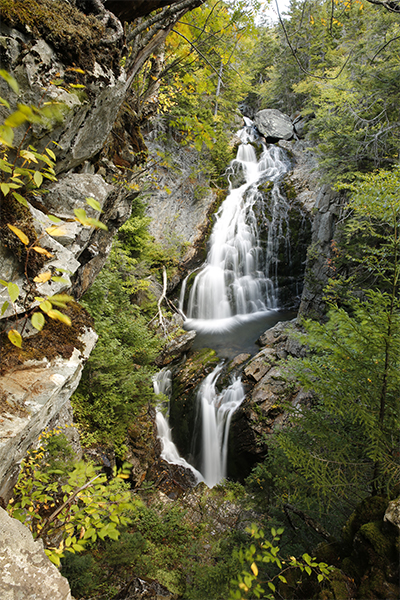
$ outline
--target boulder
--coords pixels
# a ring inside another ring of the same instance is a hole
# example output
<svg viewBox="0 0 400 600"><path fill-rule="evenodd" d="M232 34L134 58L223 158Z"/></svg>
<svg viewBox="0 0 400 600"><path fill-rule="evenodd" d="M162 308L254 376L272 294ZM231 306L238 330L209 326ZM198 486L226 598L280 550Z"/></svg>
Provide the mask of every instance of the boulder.
<svg viewBox="0 0 400 600"><path fill-rule="evenodd" d="M0 597L4 600L73 600L68 582L59 572L57 568L50 561L43 551L43 545L41 541L34 541L30 531L21 523L8 515L6 511L0 508Z"/></svg>
<svg viewBox="0 0 400 600"><path fill-rule="evenodd" d="M259 132L266 138L267 142L275 142L282 139L284 140L288 140L292 139L294 132L293 125L290 117L275 109L265 109L256 113L254 120L254 123Z"/></svg>
<svg viewBox="0 0 400 600"><path fill-rule="evenodd" d="M97 339L95 332L91 329L87 329L81 336L81 351L67 343L66 339L62 338L63 351L71 350L68 359L60 356L51 360L45 357L41 360L26 361L9 369L0 379L0 497L7 503L19 469L19 464L28 449L36 443L39 435L60 413L79 383L84 362L89 355ZM69 330L67 325L62 326ZM55 343L53 338L50 342Z"/></svg>

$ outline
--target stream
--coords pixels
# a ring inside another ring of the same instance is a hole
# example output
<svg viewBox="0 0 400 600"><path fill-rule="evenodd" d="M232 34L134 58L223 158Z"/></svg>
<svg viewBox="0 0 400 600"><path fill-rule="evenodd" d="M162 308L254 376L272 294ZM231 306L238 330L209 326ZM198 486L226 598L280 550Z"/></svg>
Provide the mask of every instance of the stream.
<svg viewBox="0 0 400 600"><path fill-rule="evenodd" d="M230 183L228 195L216 214L205 263L192 281L188 291L188 277L182 285L180 309L186 316L184 329L197 331L193 348L213 348L222 360L200 385L197 394L197 413L196 422L201 430L201 465L196 469L180 456L174 443L168 421L168 407L159 407L157 414L158 434L162 443L162 457L168 462L191 468L198 481L204 481L209 488L226 478L229 428L233 414L245 397L240 377L234 377L225 389L218 391L217 383L225 362L244 352L254 355L259 350L255 343L259 335L279 321L293 319L294 312L279 310L277 288L278 248L283 239L286 253L290 260L290 245L288 219L289 205L279 186L279 181L289 168L289 162L283 150L279 146L263 144L258 159L252 142L261 143L251 121L245 117L245 126L237 134L241 141L235 158L227 170ZM155 391L169 397L171 385L171 372L163 369L154 380ZM268 206L268 223L263 196L259 190L259 185L269 185L271 201ZM260 235L260 221L265 225L266 239Z"/></svg>

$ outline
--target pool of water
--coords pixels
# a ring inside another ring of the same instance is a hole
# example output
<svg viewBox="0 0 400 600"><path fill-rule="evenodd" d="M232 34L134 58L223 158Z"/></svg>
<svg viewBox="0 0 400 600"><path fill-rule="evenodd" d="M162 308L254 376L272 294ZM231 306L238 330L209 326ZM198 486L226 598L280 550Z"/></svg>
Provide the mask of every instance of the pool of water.
<svg viewBox="0 0 400 600"><path fill-rule="evenodd" d="M260 349L256 342L260 335L280 321L287 321L296 317L297 313L294 311L286 311L273 310L245 315L240 315L226 319L212 320L188 319L185 323L184 328L188 330L195 330L197 334L192 347L194 349L210 348L215 350L220 358L231 359L242 353L249 353L254 356Z"/></svg>

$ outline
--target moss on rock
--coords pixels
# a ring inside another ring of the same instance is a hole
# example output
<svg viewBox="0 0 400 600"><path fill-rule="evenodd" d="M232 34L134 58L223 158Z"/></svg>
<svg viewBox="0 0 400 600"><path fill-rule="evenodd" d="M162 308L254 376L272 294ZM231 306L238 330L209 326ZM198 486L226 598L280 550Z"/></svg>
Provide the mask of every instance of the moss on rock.
<svg viewBox="0 0 400 600"><path fill-rule="evenodd" d="M73 67L78 67L86 71L91 71L96 60L119 73L120 50L114 45L110 47L102 46L101 42L105 34L105 27L93 16L88 16L64 1L59 0L0 0L0 8L2 20L5 24L43 39L52 46L64 64Z"/></svg>

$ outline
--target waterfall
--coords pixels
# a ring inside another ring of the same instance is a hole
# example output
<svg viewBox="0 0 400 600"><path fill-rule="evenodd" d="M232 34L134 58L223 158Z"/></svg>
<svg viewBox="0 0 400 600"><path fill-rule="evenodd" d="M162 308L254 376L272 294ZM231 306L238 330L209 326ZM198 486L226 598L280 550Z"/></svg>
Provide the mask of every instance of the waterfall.
<svg viewBox="0 0 400 600"><path fill-rule="evenodd" d="M215 386L223 365L219 364L212 373L208 375L201 385L198 392L199 407L201 411L202 423L202 461L201 472L208 487L213 487L226 477L227 472L228 438L231 419L234 412L240 405L244 397L244 391L240 378L236 378L228 387L219 394Z"/></svg>
<svg viewBox="0 0 400 600"><path fill-rule="evenodd" d="M274 145L264 146L258 161L253 147L249 142L254 141L256 135L247 118L246 125L238 134L242 142L228 170L228 175L231 181L229 193L216 215L216 220L210 239L208 256L204 265L195 278L190 291L186 312L182 296L181 308L188 317L184 327L199 331L228 329L233 323L256 317L265 311L277 308L276 286L277 280L277 248L280 238L284 234L282 224L285 219L285 209L286 201L279 190L278 181L287 170L288 166L282 149ZM267 242L261 243L258 220L265 219L263 198L258 189L258 184L270 181L272 203L267 230ZM239 174L245 181L238 187L234 188L232 181Z"/></svg>
<svg viewBox="0 0 400 600"><path fill-rule="evenodd" d="M194 474L198 482L203 480L202 474L186 461L179 453L177 448L172 439L171 431L168 420L169 400L159 404L156 408L156 418L157 432L161 442L162 447L161 458L171 464L175 464L191 470ZM157 395L162 394L169 398L171 391L171 370L163 369L153 377L153 386L154 390ZM167 409L167 418L163 413L163 409Z"/></svg>
<svg viewBox="0 0 400 600"><path fill-rule="evenodd" d="M285 254L290 257L289 226L289 205L279 189L279 181L289 166L282 149L273 145L266 146L260 139L250 120L246 118L244 128L237 133L242 143L238 146L237 155L228 168L229 192L217 213L209 244L209 249L206 261L193 280L186 307L185 302L187 278L182 286L180 308L187 318L183 327L195 330L206 339L219 334L245 337L244 329L252 331L254 320L265 324L265 316L275 312L278 307L277 291L278 277L278 250L283 240ZM201 472L206 484L211 488L227 476L227 462L229 429L233 413L240 405L245 395L240 377L234 378L226 389L219 392L216 386L223 367L222 362L203 381L197 393L198 415L196 422L201 428ZM268 205L259 189L260 185L268 185ZM259 159L251 142L257 142L262 148ZM169 459L175 460L172 450L168 450Z"/></svg>

